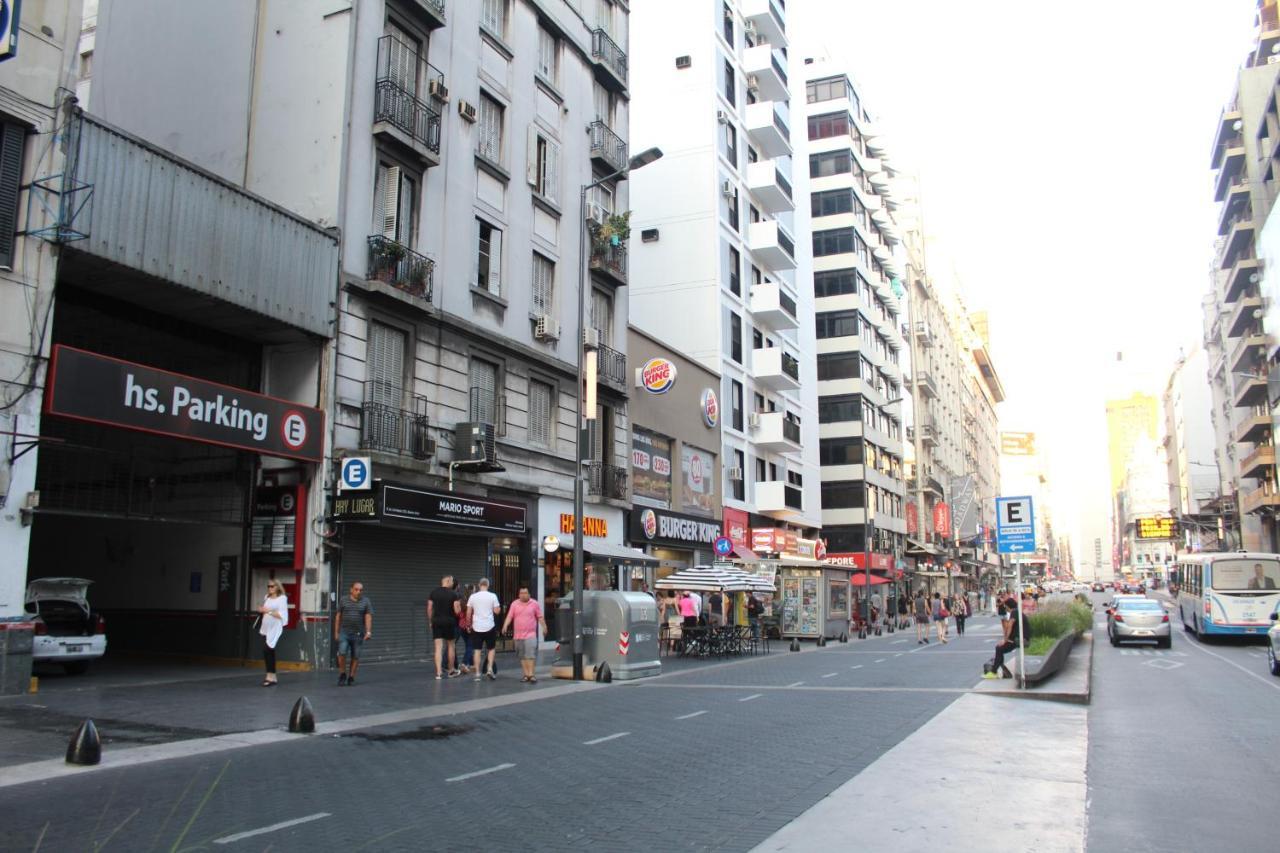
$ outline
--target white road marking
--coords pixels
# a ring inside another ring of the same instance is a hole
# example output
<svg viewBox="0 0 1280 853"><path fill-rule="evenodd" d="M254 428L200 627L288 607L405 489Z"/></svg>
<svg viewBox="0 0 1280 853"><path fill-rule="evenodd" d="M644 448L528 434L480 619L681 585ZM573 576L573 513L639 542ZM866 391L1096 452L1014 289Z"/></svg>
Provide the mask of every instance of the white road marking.
<svg viewBox="0 0 1280 853"><path fill-rule="evenodd" d="M620 738L628 736L631 732L620 732L606 736L583 742L583 745L595 745ZM695 714L688 716L697 716ZM680 720L685 718L676 718ZM706 713L704 712L696 712L699 713Z"/></svg>
<svg viewBox="0 0 1280 853"><path fill-rule="evenodd" d="M898 657L902 656L903 653L897 653L893 656L896 657Z"/></svg>
<svg viewBox="0 0 1280 853"><path fill-rule="evenodd" d="M859 665L855 665L850 667L851 670L855 670L860 668L864 665L860 664Z"/></svg>
<svg viewBox="0 0 1280 853"><path fill-rule="evenodd" d="M462 781L511 768L517 766L513 763L504 763L496 766L446 779L447 783Z"/></svg>
<svg viewBox="0 0 1280 853"><path fill-rule="evenodd" d="M750 701L761 697L764 694L754 694L749 696L741 698L737 701L742 702Z"/></svg>
<svg viewBox="0 0 1280 853"><path fill-rule="evenodd" d="M880 663L885 661L887 659L880 658L882 659L878 659L873 663Z"/></svg>
<svg viewBox="0 0 1280 853"><path fill-rule="evenodd" d="M798 681L791 684L787 685L788 688L792 688L800 686L804 684L804 681Z"/></svg>
<svg viewBox="0 0 1280 853"><path fill-rule="evenodd" d="M835 672L825 674L820 677L824 679L834 677L839 674Z"/></svg>
<svg viewBox="0 0 1280 853"><path fill-rule="evenodd" d="M906 639L901 639L899 640L895 640L890 643L893 644L904 644L910 641Z"/></svg>
<svg viewBox="0 0 1280 853"><path fill-rule="evenodd" d="M1280 690L1280 680L1270 676L1266 677L1260 674L1246 668L1216 653L1204 648L1197 643L1190 646L1214 657L1238 669L1242 672L1276 689Z"/></svg>
<svg viewBox="0 0 1280 853"><path fill-rule="evenodd" d="M322 812L303 817L281 822L267 826L234 834L213 840L213 844L225 845L245 839L332 816L328 813Z"/></svg>
<svg viewBox="0 0 1280 853"><path fill-rule="evenodd" d="M676 717L675 720L684 720L694 718L709 713L705 710L701 710L692 713Z"/></svg>

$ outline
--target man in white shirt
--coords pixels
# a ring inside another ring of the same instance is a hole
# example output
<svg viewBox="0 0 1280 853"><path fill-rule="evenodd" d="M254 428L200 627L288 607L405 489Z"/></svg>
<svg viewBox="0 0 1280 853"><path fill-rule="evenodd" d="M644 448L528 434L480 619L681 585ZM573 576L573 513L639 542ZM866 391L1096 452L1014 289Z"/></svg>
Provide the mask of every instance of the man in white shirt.
<svg viewBox="0 0 1280 853"><path fill-rule="evenodd" d="M699 617L701 616L703 609L703 600L701 595L694 591L690 591L689 596L693 601L695 609L695 615Z"/></svg>
<svg viewBox="0 0 1280 853"><path fill-rule="evenodd" d="M496 617L502 611L498 597L488 590L489 580L483 577L478 584L478 591L472 594L467 603L472 629L475 652L475 681L480 681L482 677L481 660L487 654L487 665L484 669L484 673L491 680L495 680L494 663L497 635Z"/></svg>

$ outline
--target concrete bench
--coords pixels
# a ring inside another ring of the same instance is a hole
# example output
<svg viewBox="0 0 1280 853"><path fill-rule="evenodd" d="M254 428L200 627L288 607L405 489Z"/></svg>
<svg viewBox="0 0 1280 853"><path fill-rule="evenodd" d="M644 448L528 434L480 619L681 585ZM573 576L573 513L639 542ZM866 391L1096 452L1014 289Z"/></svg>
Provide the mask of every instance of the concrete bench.
<svg viewBox="0 0 1280 853"><path fill-rule="evenodd" d="M1036 684L1047 679L1064 667L1077 638L1076 633L1070 633L1058 639L1044 657L1039 666L1033 669L1029 667L1024 677L1024 684Z"/></svg>

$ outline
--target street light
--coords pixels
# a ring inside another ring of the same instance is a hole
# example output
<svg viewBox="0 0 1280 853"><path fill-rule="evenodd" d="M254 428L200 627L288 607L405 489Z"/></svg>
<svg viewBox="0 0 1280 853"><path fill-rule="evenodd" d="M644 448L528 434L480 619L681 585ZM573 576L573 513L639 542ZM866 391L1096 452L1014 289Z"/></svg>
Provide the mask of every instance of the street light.
<svg viewBox="0 0 1280 853"><path fill-rule="evenodd" d="M869 484L867 474L867 445L865 420L862 433L863 469L864 528L864 592L863 596L864 614L864 626L870 626L871 618L870 605L871 587L870 570L872 549L871 545L875 530L875 524L869 498ZM882 409L902 401L902 396L888 400L878 408Z"/></svg>
<svg viewBox="0 0 1280 853"><path fill-rule="evenodd" d="M630 158L628 166L582 187L579 207L580 239L578 269L577 322L575 343L577 350L577 390L576 394L577 428L575 443L574 516L573 588L572 624L573 632L573 680L584 680L584 665L582 628L583 598L584 482L583 433L585 429L584 402L585 369L584 362L585 317L587 248L589 237L586 221L586 198L590 191L606 182L627 176L630 171L650 164L664 156L658 147L651 147Z"/></svg>

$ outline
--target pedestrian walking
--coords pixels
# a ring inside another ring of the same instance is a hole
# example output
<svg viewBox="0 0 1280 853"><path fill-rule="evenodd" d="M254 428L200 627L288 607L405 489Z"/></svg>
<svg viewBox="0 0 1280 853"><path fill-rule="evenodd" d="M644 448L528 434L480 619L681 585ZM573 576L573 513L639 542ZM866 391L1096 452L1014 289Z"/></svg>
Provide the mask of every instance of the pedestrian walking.
<svg viewBox="0 0 1280 853"><path fill-rule="evenodd" d="M284 627L288 621L287 599L282 584L273 579L268 582L266 595L262 605L258 608L260 623L259 633L263 638L263 652L265 671L263 686L268 688L277 684L275 649Z"/></svg>
<svg viewBox="0 0 1280 853"><path fill-rule="evenodd" d="M763 605L753 592L746 592L746 612L753 640L757 642L761 639L761 621L763 614Z"/></svg>
<svg viewBox="0 0 1280 853"><path fill-rule="evenodd" d="M913 604L918 644L928 644L928 638L929 610L923 589L917 591Z"/></svg>
<svg viewBox="0 0 1280 853"><path fill-rule="evenodd" d="M908 626L909 605L906 597L900 594L897 599L898 629L905 630Z"/></svg>
<svg viewBox="0 0 1280 853"><path fill-rule="evenodd" d="M545 639L547 628L542 609L539 603L531 599L528 586L521 586L518 591L518 598L509 608L503 627L503 633L512 630L518 656L523 674L522 683L536 683L535 670L539 636Z"/></svg>
<svg viewBox="0 0 1280 853"><path fill-rule="evenodd" d="M679 601L675 590L669 590L666 597L660 600L661 616L667 627L667 650L670 655L676 651L681 635L682 616L680 610Z"/></svg>
<svg viewBox="0 0 1280 853"><path fill-rule="evenodd" d="M967 595L963 594L957 597L953 614L956 620L956 630L957 636L963 635L965 630L965 622L970 613L970 608Z"/></svg>
<svg viewBox="0 0 1280 853"><path fill-rule="evenodd" d="M373 609L370 600L363 596L363 584L357 581L352 584L348 595L340 602L334 628L334 639L338 645L339 686L354 686L359 663L359 654L363 642L370 639Z"/></svg>
<svg viewBox="0 0 1280 853"><path fill-rule="evenodd" d="M451 575L447 575L441 580L441 585L430 593L427 603L427 615L433 639L436 680L440 680L446 676L454 677L460 674L456 660L456 643L458 627L458 618L461 608L455 588L455 578Z"/></svg>
<svg viewBox="0 0 1280 853"><path fill-rule="evenodd" d="M497 596L489 591L489 580L483 577L478 583L478 590L471 595L467 602L467 609L471 620L473 639L475 646L475 681L480 681L483 673L491 680L496 680L494 668L497 634L496 618L501 612L501 605ZM482 671L482 661L485 665Z"/></svg>
<svg viewBox="0 0 1280 853"><path fill-rule="evenodd" d="M935 592L933 598L931 609L931 615L937 634L938 640L944 644L948 643L946 632L947 623L950 613L942 599L940 592Z"/></svg>
<svg viewBox="0 0 1280 853"><path fill-rule="evenodd" d="M471 673L474 654L474 636L472 630L471 617L464 604L476 590L476 585L467 583L463 588L461 593L458 597L459 609L459 633L463 641L464 649L459 668L461 674Z"/></svg>

